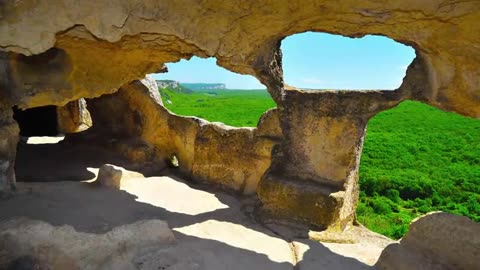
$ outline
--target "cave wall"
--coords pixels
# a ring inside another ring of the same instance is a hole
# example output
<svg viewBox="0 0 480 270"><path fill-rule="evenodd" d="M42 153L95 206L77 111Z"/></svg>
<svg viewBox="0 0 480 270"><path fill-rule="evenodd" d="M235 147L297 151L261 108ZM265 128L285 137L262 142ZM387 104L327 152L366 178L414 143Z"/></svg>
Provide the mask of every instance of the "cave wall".
<svg viewBox="0 0 480 270"><path fill-rule="evenodd" d="M13 118L13 112L11 108L12 105L5 101L0 94L0 198L1 195L15 189L16 178L14 168L15 164L17 142L19 141L19 134L20 130L17 123Z"/></svg>
<svg viewBox="0 0 480 270"><path fill-rule="evenodd" d="M133 115L116 118L91 111L93 118L117 121L119 136L124 132L139 143L143 150L130 151L129 142L118 148L139 160L157 160L177 156L186 175L212 182L223 182L227 186L249 193L259 184L258 195L266 210L273 215L290 217L310 224L342 227L352 220L358 194L358 162L368 119L380 111L389 108L406 99L419 100L439 108L471 117L480 118L480 4L476 1L449 1L386 0L382 1L284 0L265 2L250 0L241 2L210 0L201 2L192 0L172 1L138 0L63 1L7 0L0 3L0 82L3 112L15 105L24 108L52 105L63 106L71 101L114 93L120 88L116 101L130 112L140 114L139 121ZM280 44L284 37L306 31L316 31L358 37L370 34L383 35L415 48L417 57L409 67L401 87L393 93L376 92L356 93L310 93L285 87L283 83ZM237 73L254 75L265 85L277 104L278 126L269 120L260 123L257 129L233 129L194 118L184 118L169 113L157 103L140 108L154 99L123 89L134 87L145 74L164 70L164 63L188 59L194 55L201 57L215 57L219 65ZM1 150L6 161L15 156L10 146L15 140L14 124L6 112L1 127L7 139ZM269 126L281 131L281 136L261 135ZM125 123L133 126L127 131L120 126ZM120 109L110 108L113 113Z"/></svg>
<svg viewBox="0 0 480 270"><path fill-rule="evenodd" d="M168 167L172 157L177 157L181 174L193 180L215 184L243 194L254 194L262 175L270 164L272 146L279 140L281 135L278 126L278 117L275 110L267 111L260 120L259 129L249 128L234 128L218 123L210 123L200 118L177 116L163 107L156 82L148 77L140 81L135 81L125 85L115 93L86 101L94 124L87 132L76 136L88 137L90 141L104 144L115 139L114 150L119 152L134 163L154 167L158 170Z"/></svg>

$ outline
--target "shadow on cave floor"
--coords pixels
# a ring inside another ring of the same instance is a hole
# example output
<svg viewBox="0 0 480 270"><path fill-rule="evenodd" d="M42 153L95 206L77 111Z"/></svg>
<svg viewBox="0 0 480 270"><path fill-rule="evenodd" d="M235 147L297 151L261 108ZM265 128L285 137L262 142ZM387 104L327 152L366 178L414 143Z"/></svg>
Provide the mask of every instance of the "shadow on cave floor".
<svg viewBox="0 0 480 270"><path fill-rule="evenodd" d="M95 178L95 174L87 169L109 163L124 167L119 157L100 154L97 148L83 145L65 147L65 144L25 144L20 146L16 167L19 180L54 181L56 183L18 183L17 195L5 200L0 200L0 222L20 216L43 221L56 226L69 225L81 232L96 233L105 233L115 227L136 222L140 220L159 219L167 221L178 242L178 252L186 252L185 256L196 256L210 266L201 269L292 269L296 259L300 260L294 269L366 269L371 268L347 252L347 256L341 252L334 252L326 244L306 239L295 239L291 242L286 241L276 233L256 222L253 217L253 209L256 203L256 198L241 198L206 186L187 183L175 176L143 177L139 174L122 178L122 190L104 188L87 182L73 182ZM369 264L373 264L380 254L378 253L368 260Z"/></svg>
<svg viewBox="0 0 480 270"><path fill-rule="evenodd" d="M19 143L17 149L17 156L15 165L16 177L18 182L46 182L69 181L80 181L91 180L97 176L90 168L98 168L104 164L113 164L148 175L152 174L151 170L142 170L127 161L118 154L108 150L104 147L94 144L70 142L71 141L61 141L57 143L50 142L57 142L59 138L51 137L30 137L29 142L33 139L34 143Z"/></svg>
<svg viewBox="0 0 480 270"><path fill-rule="evenodd" d="M7 200L0 201L0 222L18 216L22 216L46 222L55 226L68 225L73 226L77 231L93 233L105 233L118 226L133 223L140 220L157 219L166 220L173 231L178 243L175 252L185 252L186 257L194 256L199 260L208 260L208 265L217 265L199 269L293 269L294 259L290 243L250 219L243 208L250 203L221 192L212 192L194 188L170 177L127 178L121 190L108 189L90 183L72 182L38 183L19 183L17 195ZM296 243L302 256L299 269L367 269L370 267L356 259L347 257L333 252L321 243L305 239L298 239Z"/></svg>

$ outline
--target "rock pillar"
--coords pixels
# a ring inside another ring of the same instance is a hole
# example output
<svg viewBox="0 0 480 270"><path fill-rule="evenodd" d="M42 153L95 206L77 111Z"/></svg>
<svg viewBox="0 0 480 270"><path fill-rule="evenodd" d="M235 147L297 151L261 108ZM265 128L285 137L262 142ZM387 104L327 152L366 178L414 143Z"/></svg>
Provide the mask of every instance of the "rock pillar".
<svg viewBox="0 0 480 270"><path fill-rule="evenodd" d="M279 106L281 115L281 126L285 140L273 151L272 164L263 177L258 190L258 194L265 210L275 216L291 219L319 227L323 229L334 227L342 228L353 220L358 198L358 171L365 133L368 119L380 111L398 104L400 97L398 93L374 91L367 92L335 91L321 91L309 92L297 90L286 90L283 100Z"/></svg>

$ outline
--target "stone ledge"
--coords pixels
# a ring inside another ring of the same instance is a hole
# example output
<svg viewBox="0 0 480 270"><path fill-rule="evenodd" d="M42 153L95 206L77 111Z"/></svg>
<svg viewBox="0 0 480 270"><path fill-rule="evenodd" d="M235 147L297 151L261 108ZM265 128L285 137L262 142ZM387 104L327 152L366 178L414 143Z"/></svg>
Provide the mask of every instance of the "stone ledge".
<svg viewBox="0 0 480 270"><path fill-rule="evenodd" d="M340 212L344 202L344 191L334 187L310 181L306 181L293 179L285 179L281 177L267 174L261 181L258 188L259 199L263 204L263 210L267 215L271 215L277 218L294 220L321 230L339 226L342 228L351 221L354 217L349 217L344 220L339 220Z"/></svg>

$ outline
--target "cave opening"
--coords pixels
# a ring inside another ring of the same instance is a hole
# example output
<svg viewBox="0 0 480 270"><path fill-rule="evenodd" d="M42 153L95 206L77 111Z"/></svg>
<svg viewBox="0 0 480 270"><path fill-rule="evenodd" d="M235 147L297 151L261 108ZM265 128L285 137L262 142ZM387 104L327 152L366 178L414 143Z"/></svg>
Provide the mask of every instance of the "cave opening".
<svg viewBox="0 0 480 270"><path fill-rule="evenodd" d="M17 122L19 126L20 130L20 136L26 137L43 136L55 136L59 135L57 119L57 106L44 106L43 107L39 107L23 110L16 107L13 108L14 114L14 118Z"/></svg>
<svg viewBox="0 0 480 270"><path fill-rule="evenodd" d="M217 65L214 58L203 59L194 56L190 60L181 60L179 63L167 63L168 73L150 74L157 82L164 106L176 114L186 116L195 116L213 122L219 122L236 127L255 127L261 115L266 111L277 106L264 86L254 76L243 75L229 71Z"/></svg>
<svg viewBox="0 0 480 270"><path fill-rule="evenodd" d="M88 130L93 124L84 99L77 99L62 106L50 105L23 110L13 106L13 116L19 127L20 140L17 145L17 151L15 165L16 181L23 182L78 181L91 179L94 174L87 170L88 166L97 165L100 152L94 147L90 147L89 143L77 143L75 135ZM70 135L70 141L66 141Z"/></svg>
<svg viewBox="0 0 480 270"><path fill-rule="evenodd" d="M284 80L286 84L304 90L394 90L399 88L406 73L407 68L415 57L415 50L411 47L382 36L367 35L361 38L351 38L339 35L314 32L305 32L286 37L281 44Z"/></svg>

